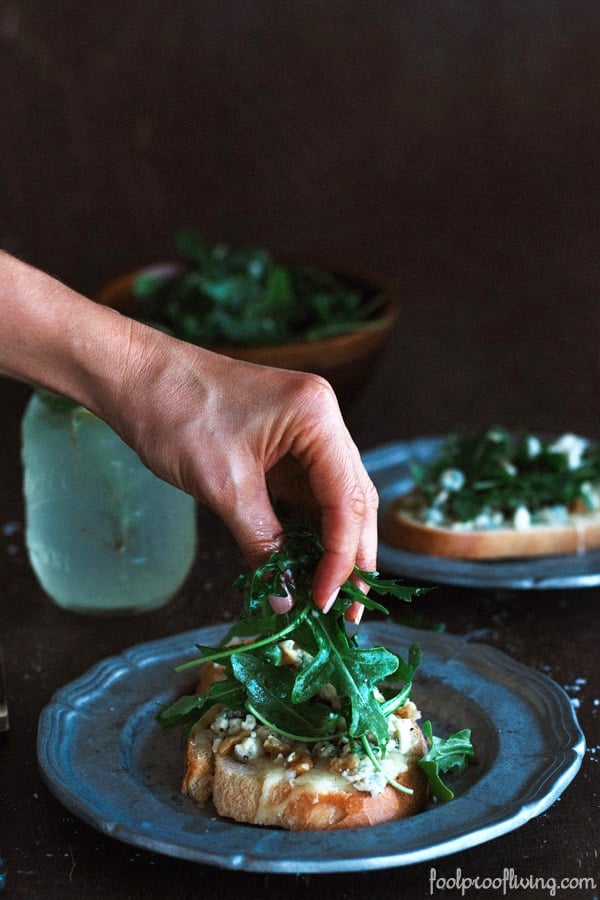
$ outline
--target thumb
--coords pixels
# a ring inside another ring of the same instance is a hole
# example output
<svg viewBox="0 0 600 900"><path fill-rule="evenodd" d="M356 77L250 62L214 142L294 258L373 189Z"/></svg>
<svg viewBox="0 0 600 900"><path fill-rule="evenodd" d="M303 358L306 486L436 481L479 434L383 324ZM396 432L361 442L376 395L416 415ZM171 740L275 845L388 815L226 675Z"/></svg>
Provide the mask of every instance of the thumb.
<svg viewBox="0 0 600 900"><path fill-rule="evenodd" d="M222 515L232 535L249 566L254 570L275 551L281 548L285 537L282 525L273 509L265 481L257 477L252 497L240 498L235 508ZM286 592L284 596L274 595L269 598L271 606L277 613L286 613L292 608L293 602L282 581L282 589Z"/></svg>

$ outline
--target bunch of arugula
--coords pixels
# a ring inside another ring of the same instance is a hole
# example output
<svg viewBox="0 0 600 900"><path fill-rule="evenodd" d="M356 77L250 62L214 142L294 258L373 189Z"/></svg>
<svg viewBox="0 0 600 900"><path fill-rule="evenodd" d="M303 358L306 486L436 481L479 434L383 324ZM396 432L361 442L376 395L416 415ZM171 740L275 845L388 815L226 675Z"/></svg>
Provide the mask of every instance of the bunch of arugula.
<svg viewBox="0 0 600 900"><path fill-rule="evenodd" d="M225 680L214 683L206 694L185 696L159 710L157 720L164 729L183 725L187 732L215 703L231 710L246 710L274 732L289 739L307 743L348 738L356 752L367 754L376 769L381 770L380 760L385 754L388 741L388 717L410 697L413 675L422 658L418 644L411 645L407 661L385 647L360 648L356 634L348 633L345 616L348 607L357 600L370 610L389 613L371 594L390 595L405 601L430 589L405 586L393 580L380 580L377 573L355 568L355 575L372 589L368 596L352 580L345 581L331 611L325 615L313 604L311 592L312 576L324 549L310 527L298 526L287 531L285 544L251 574L240 576L236 583L243 593L243 606L240 619L230 628L219 647L196 646L202 656L176 668L180 672L212 661L224 665ZM462 771L473 753L468 729L443 740L432 736L430 722L423 727L431 748L420 763L429 780L432 792L438 799L449 800L454 795L441 780L441 774L455 767ZM280 641L290 639L305 652L301 668L281 665ZM274 614L268 597L288 592L294 597L294 608L287 614ZM325 684L334 686L341 706L337 711L318 697ZM398 790L411 791L390 780ZM233 640L247 643L228 646Z"/></svg>
<svg viewBox="0 0 600 900"><path fill-rule="evenodd" d="M202 345L234 344L241 345L272 345L304 340L313 341L349 332L366 326L385 301L381 294L363 285L348 282L317 268L277 263L262 249L233 250L222 244L210 247L192 229L176 233L175 240L178 253L184 264L182 270L171 275L143 273L134 280L133 293L141 302L143 318L185 340Z"/></svg>
<svg viewBox="0 0 600 900"><path fill-rule="evenodd" d="M444 501L439 504L447 519L463 522L472 520L485 509L499 512L508 518L521 506L526 506L532 514L548 507L562 505L568 509L578 500L589 506L586 485L600 482L600 451L591 444L583 453L580 465L571 468L567 454L556 451L553 440L544 440L532 435L513 434L503 428L495 427L488 430L453 434L448 437L434 460L426 466L412 464L411 473L416 484L430 505L435 505L442 493ZM443 492L442 477L449 470L460 470L466 479L460 490ZM536 452L531 450L533 440Z"/></svg>

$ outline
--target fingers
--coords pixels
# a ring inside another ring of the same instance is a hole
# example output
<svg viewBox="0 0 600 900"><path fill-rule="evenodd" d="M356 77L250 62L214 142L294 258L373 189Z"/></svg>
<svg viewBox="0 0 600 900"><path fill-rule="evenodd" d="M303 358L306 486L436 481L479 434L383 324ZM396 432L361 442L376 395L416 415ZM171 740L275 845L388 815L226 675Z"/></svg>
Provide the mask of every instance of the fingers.
<svg viewBox="0 0 600 900"><path fill-rule="evenodd" d="M364 606L357 602L351 605L346 612L345 617L347 621L352 622L357 625L361 622L362 616L364 612Z"/></svg>
<svg viewBox="0 0 600 900"><path fill-rule="evenodd" d="M267 478L270 494L292 512L300 515L320 529L321 511L312 493L306 472L297 461L288 456L282 460L269 472ZM366 516L359 512L362 523L359 534L355 563L362 569L373 570L376 566L377 526L376 516L377 502L376 495L372 501L373 512L372 516L369 507L369 500L364 501ZM346 576L340 579L334 575L329 581L329 588L324 589L328 597L323 606L328 612L335 598L336 581L344 582ZM346 611L346 620L358 623L364 611L363 605L354 602ZM365 593L370 589L358 579L352 578ZM360 465L355 476L359 479L366 477ZM327 525L323 529L326 542L330 533ZM343 491L333 497L343 503ZM319 593L319 585L317 580L317 595L320 606L323 600ZM365 488L367 496L372 489L372 485L368 484ZM347 564L342 562L342 572L346 572ZM348 555L351 559L355 551L351 548Z"/></svg>
<svg viewBox="0 0 600 900"><path fill-rule="evenodd" d="M364 467L358 450L345 426L334 393L325 381L310 376L295 397L294 412L287 425L287 438L279 440L283 449L291 454L307 475L311 493L320 512L321 532L324 553L317 567L313 581L313 598L317 606L325 612L330 610L342 585L352 574L355 566L371 571L376 568L378 494ZM351 605L347 612L347 619L358 622L364 611L359 603ZM290 468L283 479L297 490L302 481L296 477L290 481ZM262 519L265 524L273 521L265 512ZM261 503L268 502L263 495Z"/></svg>
<svg viewBox="0 0 600 900"><path fill-rule="evenodd" d="M263 495L254 494L252 500L242 504L236 504L235 508L221 514L238 545L245 559L251 568L256 568L267 559L269 555L281 546L283 538L283 529L270 504L266 490Z"/></svg>
<svg viewBox="0 0 600 900"><path fill-rule="evenodd" d="M342 584L353 574L354 565L370 571L376 568L378 496L363 466L356 448L344 439L342 448L328 443L329 453L320 448L308 470L311 487L322 513L322 538L324 553L316 569L312 587L315 604L325 612L330 611ZM228 488L221 491L219 500L214 494L211 505L227 524L247 562L253 569L264 562L273 551L279 549L284 539L283 528L272 507L263 471L253 468L242 477L227 479ZM278 613L289 612L294 599L286 592L284 596L270 597L271 607ZM362 604L352 603L346 614L347 620L358 623L363 613Z"/></svg>
<svg viewBox="0 0 600 900"><path fill-rule="evenodd" d="M358 451L347 432L340 436L338 423L336 422L337 441L332 438L325 427L314 433L312 444L306 447L300 459L305 463L313 492L321 510L321 532L325 552L316 571L313 584L313 595L316 605L326 612L330 609L342 584L352 573L355 565L368 571L376 569L378 495L363 465ZM363 612L357 607L350 607L349 617L356 621Z"/></svg>
<svg viewBox="0 0 600 900"><path fill-rule="evenodd" d="M262 563L275 551L280 548L284 539L283 528L272 507L262 472L258 472L248 483L246 489L240 489L236 497L227 497L226 508L219 509L215 503L215 510L226 523L246 561L253 570ZM282 581L282 595L273 595L268 598L271 606L276 613L288 613L293 605L293 599Z"/></svg>
<svg viewBox="0 0 600 900"><path fill-rule="evenodd" d="M355 565L370 572L376 568L377 542L377 515L378 499L374 488L368 479L361 477L360 481L345 489L339 482L331 481L328 487L328 502L322 504L322 538L325 551L316 571L313 586L313 594L316 605L325 611L330 609L343 582L351 576ZM349 619L355 621L363 614L357 605L348 610Z"/></svg>

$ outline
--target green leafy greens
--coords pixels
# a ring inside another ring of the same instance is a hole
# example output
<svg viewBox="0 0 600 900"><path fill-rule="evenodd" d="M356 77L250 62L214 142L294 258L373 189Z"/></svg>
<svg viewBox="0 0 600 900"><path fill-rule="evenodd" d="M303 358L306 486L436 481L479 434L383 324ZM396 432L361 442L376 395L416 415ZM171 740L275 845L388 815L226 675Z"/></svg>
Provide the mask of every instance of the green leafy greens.
<svg viewBox="0 0 600 900"><path fill-rule="evenodd" d="M446 773L455 767L460 775L466 770L470 758L474 756L474 750L470 740L471 733L469 729L463 729L444 740L433 735L431 722L425 721L422 729L430 748L428 752L420 761L421 768L426 772L432 793L440 800L447 801L453 799L454 794L444 783L441 778L441 774Z"/></svg>
<svg viewBox="0 0 600 900"><path fill-rule="evenodd" d="M531 434L517 435L497 426L487 430L450 435L433 461L425 466L414 464L411 468L414 481L427 502L429 511L438 512L440 524L447 521L468 522L482 515L492 523L492 516L496 516L497 524L510 519L519 508L526 507L535 522L546 510L553 509L557 516L563 508L564 515L579 502L587 510L600 506L600 495L596 487L600 481L600 450L576 435L564 435L559 440L545 440ZM430 517L431 525L437 521Z"/></svg>
<svg viewBox="0 0 600 900"><path fill-rule="evenodd" d="M355 576L372 589L368 595L351 579L342 586L331 611L325 615L312 603L311 580L324 549L311 527L297 526L287 531L285 545L254 571L239 578L235 584L242 590L243 604L239 620L231 627L218 647L197 646L200 656L177 667L181 672L212 661L224 666L225 680L214 683L206 693L182 697L159 711L156 719L164 729L182 725L188 731L215 703L234 710L247 710L269 729L286 738L310 744L321 740L349 739L358 752L366 754L378 770L389 740L387 718L409 699L414 674L422 659L419 646L412 644L406 661L386 647L359 647L357 633L350 634L344 617L351 604L359 600L366 608L388 614L388 610L371 595L390 595L407 602L430 589L409 587L390 580L380 580L377 573L355 568ZM431 781L433 793L445 799L450 793L441 782L440 773L445 768L429 763L423 767ZM290 640L301 651L300 666L282 665L281 641ZM294 607L287 615L273 612L268 597L287 593L294 597ZM324 685L334 689L337 702L334 706L321 698ZM440 755L437 742L428 755ZM392 782L400 790L408 790Z"/></svg>
<svg viewBox="0 0 600 900"><path fill-rule="evenodd" d="M184 264L181 270L168 275L149 272L140 274L134 282L133 293L141 302L141 317L187 341L203 345L233 344L250 346L281 344L303 340L312 341L347 333L367 326L384 304L384 296L366 285L344 279L318 268L276 262L262 249L231 249L222 244L209 247L194 230L184 230L175 235L177 250Z"/></svg>

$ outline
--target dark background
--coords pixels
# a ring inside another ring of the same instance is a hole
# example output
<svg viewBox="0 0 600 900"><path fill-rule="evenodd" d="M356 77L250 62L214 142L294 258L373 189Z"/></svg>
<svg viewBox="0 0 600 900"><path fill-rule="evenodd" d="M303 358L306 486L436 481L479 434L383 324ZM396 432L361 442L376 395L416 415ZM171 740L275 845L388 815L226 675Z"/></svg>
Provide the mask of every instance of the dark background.
<svg viewBox="0 0 600 900"><path fill-rule="evenodd" d="M0 0L0 245L88 294L122 270L172 255L172 233L183 225L196 227L210 240L260 244L283 256L315 258L378 273L392 279L403 306L396 330L366 388L346 416L361 448L467 424L502 424L552 432L570 430L600 438L597 408L600 331L600 202L597 171L600 154L600 3L571 0L388 0L154 0L150 1ZM0 510L0 633L6 655L12 730L0 747L0 848L8 870L6 896L27 900L52 897L304 898L310 893L348 900L428 896L429 864L399 870L303 878L223 872L149 854L99 834L68 813L41 782L35 755L36 717L55 691L99 660L132 645L234 615L237 607L228 587L239 570L240 558L224 528L200 511L202 542L192 576L173 604L155 613L118 623L71 616L55 607L36 584L23 547L18 424L29 389L0 380ZM500 875L504 865L538 876L598 875L596 826L598 809L597 590L516 594L439 589L418 610L430 623L445 622L448 631L488 642L567 686L582 680L580 715L590 748L580 775L551 810L507 836L435 863L441 875ZM519 892L529 900L547 893Z"/></svg>
<svg viewBox="0 0 600 900"><path fill-rule="evenodd" d="M371 443L368 419L377 415L383 440L443 430L470 422L598 434L595 394L599 368L600 206L598 193L600 5L588 2L493 0L359 2L355 0L155 0L151 2L4 0L0 3L0 244L88 294L119 271L172 255L172 234L181 225L195 225L209 240L261 244L280 254L329 260L390 276L403 303L396 332L369 386L347 418L361 447Z"/></svg>

